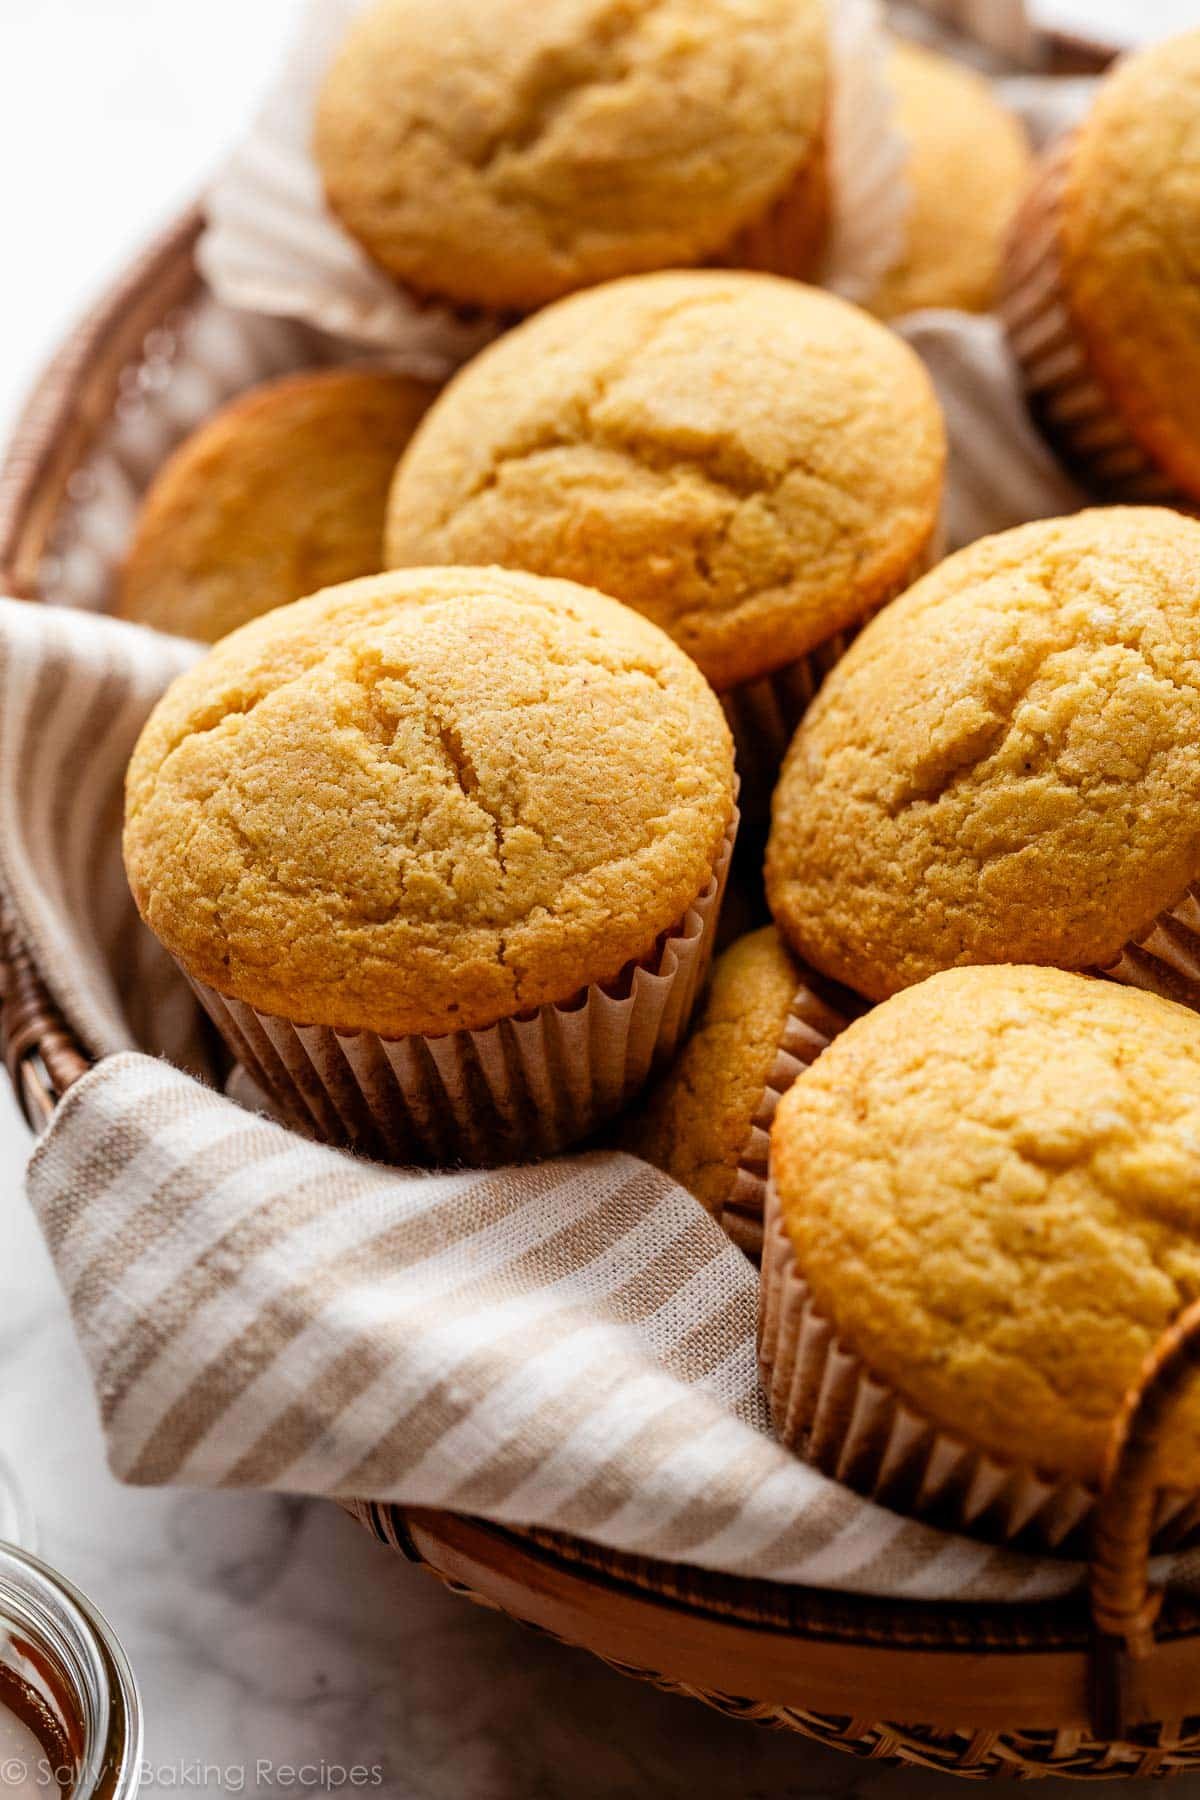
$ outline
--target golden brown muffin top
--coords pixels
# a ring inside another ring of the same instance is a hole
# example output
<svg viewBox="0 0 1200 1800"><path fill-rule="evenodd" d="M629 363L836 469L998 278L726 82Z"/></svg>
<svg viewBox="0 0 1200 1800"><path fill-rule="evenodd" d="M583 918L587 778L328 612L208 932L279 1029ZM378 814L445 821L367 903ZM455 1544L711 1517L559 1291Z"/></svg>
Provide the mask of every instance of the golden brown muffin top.
<svg viewBox="0 0 1200 1800"><path fill-rule="evenodd" d="M487 560L585 582L628 602L670 632L719 690L768 673L869 613L901 585L936 529L945 451L942 418L927 374L907 345L864 313L834 296L772 275L675 271L638 277L562 300L497 341L456 377L429 413L400 464L389 504L385 555L392 566Z"/></svg>
<svg viewBox="0 0 1200 1800"><path fill-rule="evenodd" d="M348 368L305 372L262 384L228 403L186 439L161 469L145 497L119 583L116 609L123 617L210 643L265 611L333 584L380 570L386 496L396 461L437 389L423 381L379 370Z"/></svg>
<svg viewBox="0 0 1200 1800"><path fill-rule="evenodd" d="M731 1189L738 1160L745 1148L801 979L800 971L771 925L736 940L716 961L703 1008L685 1048L623 1134L623 1146L654 1164L686 1187L711 1213L718 1214Z"/></svg>
<svg viewBox="0 0 1200 1800"><path fill-rule="evenodd" d="M893 318L918 308L943 307L985 312L993 305L1005 236L1032 168L1027 138L1018 119L998 102L988 81L949 57L903 42L892 49L887 74L897 100L897 127L909 144L905 175L910 194L904 255L883 279L866 305L880 318Z"/></svg>
<svg viewBox="0 0 1200 1800"><path fill-rule="evenodd" d="M775 796L766 874L772 912L793 949L816 968L875 1000L954 964L1020 962L1080 969L1106 966L1163 911L1179 903L1200 868L1200 525L1164 508L1095 509L986 538L945 561L869 624L827 679L793 740Z"/></svg>
<svg viewBox="0 0 1200 1800"><path fill-rule="evenodd" d="M1121 63L1103 85L1072 150L1062 206L1061 239L1064 281L1071 310L1088 352L1130 432L1188 494L1200 498L1200 30L1167 40Z"/></svg>
<svg viewBox="0 0 1200 1800"><path fill-rule="evenodd" d="M192 976L269 1014L394 1036L481 1027L613 978L680 920L708 881L733 805L732 747L718 704L697 670L658 629L612 600L569 584L488 569L436 569L365 578L277 610L226 638L170 687L143 730L128 773L124 853L131 886L144 920Z"/></svg>
<svg viewBox="0 0 1200 1800"><path fill-rule="evenodd" d="M714 256L763 213L819 150L827 98L827 27L823 0L459 0L380 0L353 26L326 80L318 107L315 147L330 206L378 263L417 289L463 303L527 310L581 286L644 269L692 263Z"/></svg>
<svg viewBox="0 0 1200 1800"><path fill-rule="evenodd" d="M1143 992L1053 970L1017 967L966 969L941 974L886 1002L849 1027L782 1098L772 1133L772 1174L799 1269L844 1342L904 1399L977 1448L1085 1482L1097 1479L1114 1417L1144 1358L1181 1309L1200 1296L1200 1027L1193 1013ZM1192 1489L1200 1479L1200 1398L1193 1398L1167 1444L1161 1478Z"/></svg>

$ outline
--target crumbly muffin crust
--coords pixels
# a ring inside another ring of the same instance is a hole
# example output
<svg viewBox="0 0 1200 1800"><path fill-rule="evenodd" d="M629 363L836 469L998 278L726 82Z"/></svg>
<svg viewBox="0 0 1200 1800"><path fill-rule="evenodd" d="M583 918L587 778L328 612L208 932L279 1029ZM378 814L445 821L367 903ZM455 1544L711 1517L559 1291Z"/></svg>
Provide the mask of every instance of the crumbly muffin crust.
<svg viewBox="0 0 1200 1800"><path fill-rule="evenodd" d="M262 384L230 402L187 438L160 470L145 498L118 585L117 609L124 617L210 643L258 615L327 586L380 570L386 497L396 462L437 390L430 383L376 369L347 368L305 372Z"/></svg>
<svg viewBox="0 0 1200 1800"><path fill-rule="evenodd" d="M174 683L150 717L129 767L124 851L131 887L144 920L190 974L227 995L293 1021L400 1035L480 1027L612 979L680 920L708 880L733 808L732 746L718 704L695 667L653 626L611 600L569 584L491 569L439 569L378 576L329 590L245 626Z"/></svg>
<svg viewBox="0 0 1200 1800"><path fill-rule="evenodd" d="M800 973L774 928L769 926L740 938L718 957L699 1019L683 1051L622 1135L624 1146L654 1164L688 1189L710 1213L718 1215L731 1187L738 1159L747 1142L799 983Z"/></svg>
<svg viewBox="0 0 1200 1800"><path fill-rule="evenodd" d="M827 679L792 743L775 797L765 876L773 915L794 950L816 968L875 1000L955 964L1019 962L1083 969L1106 967L1165 910L1179 904L1200 868L1200 525L1164 508L1099 509L1030 525L978 542L944 562L869 625Z"/></svg>
<svg viewBox="0 0 1200 1800"><path fill-rule="evenodd" d="M994 302L1005 236L1031 171L1033 159L1020 121L998 102L988 81L952 59L912 44L899 43L889 58L889 79L897 101L897 127L910 144L905 173L910 192L905 254L884 278L866 304L878 317L890 319L922 307L949 307L976 312L989 310Z"/></svg>
<svg viewBox="0 0 1200 1800"><path fill-rule="evenodd" d="M1200 183L1200 30L1164 41L1121 63L1101 89L1073 149L1062 203L1060 241L1064 290L1087 353L1130 433L1186 493L1200 499Z"/></svg>
<svg viewBox="0 0 1200 1800"><path fill-rule="evenodd" d="M1115 1415L1146 1354L1181 1308L1200 1296L1200 1032L1193 1014L1155 996L1044 968L981 968L943 973L893 999L850 1026L781 1100L772 1134L772 1172L799 1269L844 1342L907 1401L977 1448L1087 1482L1097 1479ZM1193 1397L1164 1446L1161 1479L1191 1489L1200 1478L1200 1401Z"/></svg>
<svg viewBox="0 0 1200 1800"><path fill-rule="evenodd" d="M820 152L828 82L827 24L823 0L499 0L380 0L352 28L326 79L318 106L315 147L329 203L378 263L422 291L470 304L525 311L576 288L639 270L699 262L717 254L772 204Z"/></svg>
<svg viewBox="0 0 1200 1800"><path fill-rule="evenodd" d="M392 566L489 560L588 583L635 606L670 633L720 690L771 672L870 613L902 583L936 531L945 453L943 422L929 379L909 347L866 314L831 295L777 277L749 273L673 272L634 278L564 300L498 340L455 378L423 423L398 468L389 504L385 555Z"/></svg>

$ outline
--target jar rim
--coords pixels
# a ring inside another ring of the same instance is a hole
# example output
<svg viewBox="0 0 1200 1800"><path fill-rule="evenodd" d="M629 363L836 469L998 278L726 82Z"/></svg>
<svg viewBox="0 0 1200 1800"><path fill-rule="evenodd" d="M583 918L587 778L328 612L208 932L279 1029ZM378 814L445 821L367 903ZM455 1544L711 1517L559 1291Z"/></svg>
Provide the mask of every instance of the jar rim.
<svg viewBox="0 0 1200 1800"><path fill-rule="evenodd" d="M104 1615L72 1582L37 1557L11 1544L0 1543L0 1611L42 1641L72 1690L84 1729L79 1764L70 1792L70 1800L131 1800L138 1791L142 1749L142 1723L140 1697L130 1664L117 1637Z"/></svg>

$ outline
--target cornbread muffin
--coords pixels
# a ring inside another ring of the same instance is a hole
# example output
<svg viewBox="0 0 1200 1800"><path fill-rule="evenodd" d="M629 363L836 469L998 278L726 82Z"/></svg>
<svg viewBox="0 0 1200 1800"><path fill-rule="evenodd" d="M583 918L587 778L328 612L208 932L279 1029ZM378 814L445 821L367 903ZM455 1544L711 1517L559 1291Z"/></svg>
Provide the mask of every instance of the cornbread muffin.
<svg viewBox="0 0 1200 1800"><path fill-rule="evenodd" d="M911 44L897 44L890 54L888 76L898 103L898 127L910 147L905 173L910 192L905 252L866 303L880 318L892 318L923 307L946 307L985 312L994 304L1004 239L1031 172L1031 158L1025 133L1018 119L997 101L989 83L973 71L947 57Z"/></svg>
<svg viewBox="0 0 1200 1800"><path fill-rule="evenodd" d="M919 360L893 333L837 297L775 277L745 273L673 272L633 278L563 300L499 339L456 376L424 420L397 469L388 508L386 555L390 566L486 561L579 580L624 600L670 633L720 692L778 670L864 618L905 585L930 545L937 524L945 451L944 428L932 387Z"/></svg>
<svg viewBox="0 0 1200 1800"><path fill-rule="evenodd" d="M515 0L378 0L353 26L323 85L316 118L315 151L330 207L376 262L416 290L462 303L526 311L577 288L631 272L713 259L783 200L794 214L788 239L811 257L819 245L825 222L824 143L829 78L826 10L822 0L545 0L534 6Z"/></svg>
<svg viewBox="0 0 1200 1800"><path fill-rule="evenodd" d="M191 977L270 1015L393 1037L474 1029L613 979L675 925L710 879L733 808L732 750L720 710L698 671L658 629L609 599L569 584L488 569L439 569L390 574L332 588L241 628L174 683L149 718L129 767L124 845L127 874L142 917Z"/></svg>
<svg viewBox="0 0 1200 1800"><path fill-rule="evenodd" d="M424 382L379 370L347 368L307 372L262 384L225 406L188 438L164 465L146 495L119 582L116 607L121 616L209 643L264 612L331 584L380 570L387 489L396 461L436 390Z"/></svg>
<svg viewBox="0 0 1200 1800"><path fill-rule="evenodd" d="M891 1000L855 1022L782 1099L773 1127L770 1160L780 1249L807 1289L810 1308L831 1322L837 1343L919 1418L980 1452L1055 1479L1096 1484L1115 1416L1144 1359L1183 1307L1200 1296L1200 1035L1194 1015L1155 996L1048 969L1013 967L947 971ZM1164 1435L1159 1479L1172 1488L1194 1489L1200 1479L1200 1397L1190 1398ZM857 1461L851 1432L841 1447L843 1465Z"/></svg>
<svg viewBox="0 0 1200 1800"><path fill-rule="evenodd" d="M1020 962L1112 971L1200 1005L1195 965L1155 923L1161 915L1195 908L1188 894L1200 865L1200 524L1163 508L1100 509L1029 525L980 541L947 560L871 623L832 672L796 735L776 791L765 875L772 913L793 950L818 970L877 1000L952 964Z"/></svg>
<svg viewBox="0 0 1200 1800"><path fill-rule="evenodd" d="M1165 41L1120 63L1106 80L1081 128L1047 157L1015 232L1006 282L1005 311L1036 413L1071 463L1099 490L1133 496L1200 498L1200 30Z"/></svg>
<svg viewBox="0 0 1200 1800"><path fill-rule="evenodd" d="M767 1128L779 1098L806 1064L813 1062L847 1021L815 992L770 925L741 938L718 957L702 1010L685 1048L622 1135L623 1146L645 1158L685 1186L745 1250L756 1256L760 1250Z"/></svg>

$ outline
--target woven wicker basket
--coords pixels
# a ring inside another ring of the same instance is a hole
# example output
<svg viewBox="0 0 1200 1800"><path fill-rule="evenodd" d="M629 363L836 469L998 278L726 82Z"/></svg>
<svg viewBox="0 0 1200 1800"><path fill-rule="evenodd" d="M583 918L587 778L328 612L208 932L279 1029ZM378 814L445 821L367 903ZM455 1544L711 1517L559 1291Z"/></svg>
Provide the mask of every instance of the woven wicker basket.
<svg viewBox="0 0 1200 1800"><path fill-rule="evenodd" d="M1200 1365L1200 1305L1185 1315L1162 1343L1114 1428L1109 1480L1097 1511L1089 1597L1064 1602L1003 1606L897 1603L828 1594L653 1562L542 1533L504 1530L475 1520L362 1502L349 1509L386 1544L423 1563L455 1590L597 1654L614 1665L740 1717L781 1726L865 1757L888 1758L965 1775L1159 1775L1200 1767L1200 1605L1180 1594L1162 1598L1148 1586L1147 1547L1154 1502L1149 1452L1158 1428ZM199 218L190 214L153 245L62 349L29 403L0 473L0 589L37 600L41 559L69 482L113 408L122 370L139 358L144 337L198 289L193 253ZM26 1117L39 1130L88 1063L9 922L0 933L0 1016L7 1068Z"/></svg>
<svg viewBox="0 0 1200 1800"><path fill-rule="evenodd" d="M1012 0L901 0L936 23L942 35L957 37L968 52L980 43L1007 47L999 50L1006 64L1015 54L1018 66L1040 74L1091 75L1104 71L1119 52L1114 45L1026 17L1014 24Z"/></svg>

